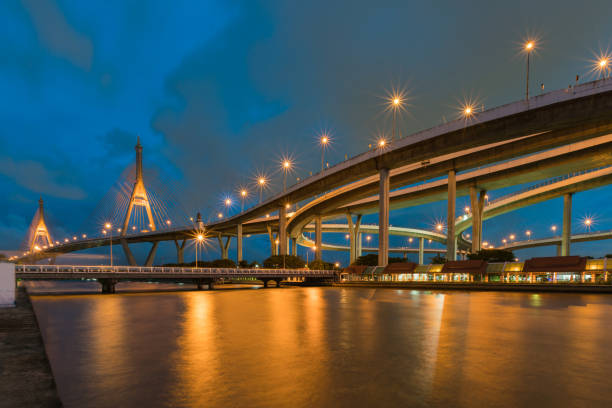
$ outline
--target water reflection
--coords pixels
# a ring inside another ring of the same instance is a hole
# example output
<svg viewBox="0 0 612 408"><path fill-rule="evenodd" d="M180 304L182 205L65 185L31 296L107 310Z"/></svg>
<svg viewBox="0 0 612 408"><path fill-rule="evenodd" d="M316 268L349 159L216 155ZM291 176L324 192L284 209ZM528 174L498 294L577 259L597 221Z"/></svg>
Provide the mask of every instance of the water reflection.
<svg viewBox="0 0 612 408"><path fill-rule="evenodd" d="M466 407L477 406L609 406L612 393L607 381L612 358L609 346L612 334L607 328L612 315L612 298L603 295L437 292L343 288L278 289L99 296L36 297L34 301L62 399L67 407L169 406L178 407L225 406L273 407L402 406Z"/></svg>

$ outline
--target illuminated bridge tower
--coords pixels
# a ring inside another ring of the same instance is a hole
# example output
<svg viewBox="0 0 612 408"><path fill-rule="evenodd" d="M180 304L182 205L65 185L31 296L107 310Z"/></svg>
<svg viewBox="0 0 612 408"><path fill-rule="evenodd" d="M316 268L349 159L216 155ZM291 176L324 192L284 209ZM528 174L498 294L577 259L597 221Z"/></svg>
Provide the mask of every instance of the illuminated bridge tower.
<svg viewBox="0 0 612 408"><path fill-rule="evenodd" d="M146 213L148 220L148 231L156 231L156 226L148 194L143 181L142 160L142 148L139 137L135 146L136 156L136 175L134 184L120 234L119 241L125 253L127 260L130 265L137 265L135 258L128 246L127 240L125 238L129 228L129 222L135 207L143 207ZM144 264L144 266L152 266L159 241L154 241Z"/></svg>
<svg viewBox="0 0 612 408"><path fill-rule="evenodd" d="M143 179L142 168L142 151L143 149L140 143L139 136L135 147L136 153L136 176L127 210L123 223L121 234L123 237L127 234L130 218L135 206L144 207L147 215L149 230L154 231L156 230L155 221L152 214L150 203Z"/></svg>
<svg viewBox="0 0 612 408"><path fill-rule="evenodd" d="M44 217L44 209L42 197L39 200L39 207L37 212L35 215L31 225L27 240L27 246L29 251L33 251L37 249L49 246L52 246L52 239L49 231L46 225Z"/></svg>

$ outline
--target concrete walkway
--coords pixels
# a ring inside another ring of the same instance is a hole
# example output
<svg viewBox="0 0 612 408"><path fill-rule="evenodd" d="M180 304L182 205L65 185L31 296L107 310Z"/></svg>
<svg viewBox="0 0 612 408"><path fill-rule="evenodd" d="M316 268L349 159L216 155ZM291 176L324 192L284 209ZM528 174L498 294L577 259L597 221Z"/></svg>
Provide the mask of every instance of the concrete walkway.
<svg viewBox="0 0 612 408"><path fill-rule="evenodd" d="M61 407L62 405L57 392L50 365L47 358L38 324L28 296L24 288L20 287L17 292L16 308L0 308L0 407L18 407L22 408L37 407Z"/></svg>

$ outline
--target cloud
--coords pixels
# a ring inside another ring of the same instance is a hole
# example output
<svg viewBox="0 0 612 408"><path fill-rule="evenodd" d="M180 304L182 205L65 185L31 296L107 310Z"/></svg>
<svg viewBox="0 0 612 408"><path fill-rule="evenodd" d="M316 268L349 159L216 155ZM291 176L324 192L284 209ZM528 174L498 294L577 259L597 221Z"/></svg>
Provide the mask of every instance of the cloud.
<svg viewBox="0 0 612 408"><path fill-rule="evenodd" d="M39 162L28 160L20 161L16 161L9 157L0 157L0 173L12 180L17 184L37 193L62 198L74 200L84 199L86 196L85 192L80 188L72 185L67 185L56 181L57 175L51 173Z"/></svg>
<svg viewBox="0 0 612 408"><path fill-rule="evenodd" d="M40 42L46 46L53 53L66 59L74 65L88 72L91 68L93 56L93 47L90 39L76 31L66 20L58 6L54 0L22 0L23 5L29 14L38 36Z"/></svg>

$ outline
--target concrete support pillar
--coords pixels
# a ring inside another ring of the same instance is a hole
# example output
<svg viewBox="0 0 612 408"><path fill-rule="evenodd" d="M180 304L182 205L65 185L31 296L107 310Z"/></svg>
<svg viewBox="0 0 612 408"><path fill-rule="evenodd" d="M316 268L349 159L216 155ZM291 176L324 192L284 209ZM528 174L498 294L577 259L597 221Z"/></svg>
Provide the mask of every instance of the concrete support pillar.
<svg viewBox="0 0 612 408"><path fill-rule="evenodd" d="M350 264L354 263L357 257L357 251L359 236L360 225L362 217L359 213L355 222L353 224L352 214L347 214L347 218L349 229L350 250L349 263Z"/></svg>
<svg viewBox="0 0 612 408"><path fill-rule="evenodd" d="M124 239L120 239L120 242L124 252L129 265L132 266L137 266L137 264L135 258L130 250L126 240Z"/></svg>
<svg viewBox="0 0 612 408"><path fill-rule="evenodd" d="M482 235L483 214L486 190L478 190L476 186L470 186L470 198L472 217L472 248L471 252L475 253L481 249L483 233Z"/></svg>
<svg viewBox="0 0 612 408"><path fill-rule="evenodd" d="M447 219L447 249L446 260L456 260L455 221L456 193L456 177L455 170L453 169L448 171L448 200L447 204L448 208Z"/></svg>
<svg viewBox="0 0 612 408"><path fill-rule="evenodd" d="M556 245L556 254L557 256L561 256L562 250L562 246L563 245L560 244Z"/></svg>
<svg viewBox="0 0 612 408"><path fill-rule="evenodd" d="M145 264L144 266L148 266L146 267L152 266L159 243L159 241L152 242L152 246L146 259Z"/></svg>
<svg viewBox="0 0 612 408"><path fill-rule="evenodd" d="M217 236L220 248L221 254L221 258L224 259L229 259L228 256L228 252L231 241L231 236L227 236L224 244L223 240L222 235Z"/></svg>
<svg viewBox="0 0 612 408"><path fill-rule="evenodd" d="M388 262L389 252L389 199L390 177L389 169L383 168L379 170L380 179L379 184L379 233L378 240L379 244L378 259L378 266L386 266Z"/></svg>
<svg viewBox="0 0 612 408"><path fill-rule="evenodd" d="M243 249L242 244L243 232L243 228L242 224L238 224L237 227L237 245L236 247L237 251L237 255L236 260L237 258L237 263L241 262L243 258Z"/></svg>
<svg viewBox="0 0 612 408"><path fill-rule="evenodd" d="M299 255L297 253L297 238L295 237L291 237L291 255L295 256Z"/></svg>
<svg viewBox="0 0 612 408"><path fill-rule="evenodd" d="M320 215L315 216L315 247L316 245L315 254L315 258L316 260L320 260L323 258L321 257L322 251L322 219Z"/></svg>
<svg viewBox="0 0 612 408"><path fill-rule="evenodd" d="M418 262L420 265L424 264L424 243L425 239L422 237L419 238L419 243Z"/></svg>
<svg viewBox="0 0 612 408"><path fill-rule="evenodd" d="M278 235L279 243L279 255L287 255L287 232L286 225L287 221L286 210L286 206L283 204L279 209L279 231Z"/></svg>
<svg viewBox="0 0 612 408"><path fill-rule="evenodd" d="M179 246L178 240L174 240L175 245L177 252L177 263L179 264L183 264L184 262L184 248L186 244L187 240L188 239L184 239L182 243Z"/></svg>
<svg viewBox="0 0 612 408"><path fill-rule="evenodd" d="M98 281L102 286L102 293L107 294L112 294L116 293L115 286L118 280L109 278L105 278L103 279L98 279Z"/></svg>
<svg viewBox="0 0 612 408"><path fill-rule="evenodd" d="M571 192L564 195L563 223L562 230L561 256L570 256L570 246L571 228L572 196Z"/></svg>
<svg viewBox="0 0 612 408"><path fill-rule="evenodd" d="M272 256L276 255L276 251L277 247L275 242L276 240L276 235L273 233L270 225L266 225L266 226L268 233L270 243L270 247L271 255Z"/></svg>
<svg viewBox="0 0 612 408"><path fill-rule="evenodd" d="M357 240L356 238L356 258L358 258L362 256L362 233L358 231L356 233Z"/></svg>

